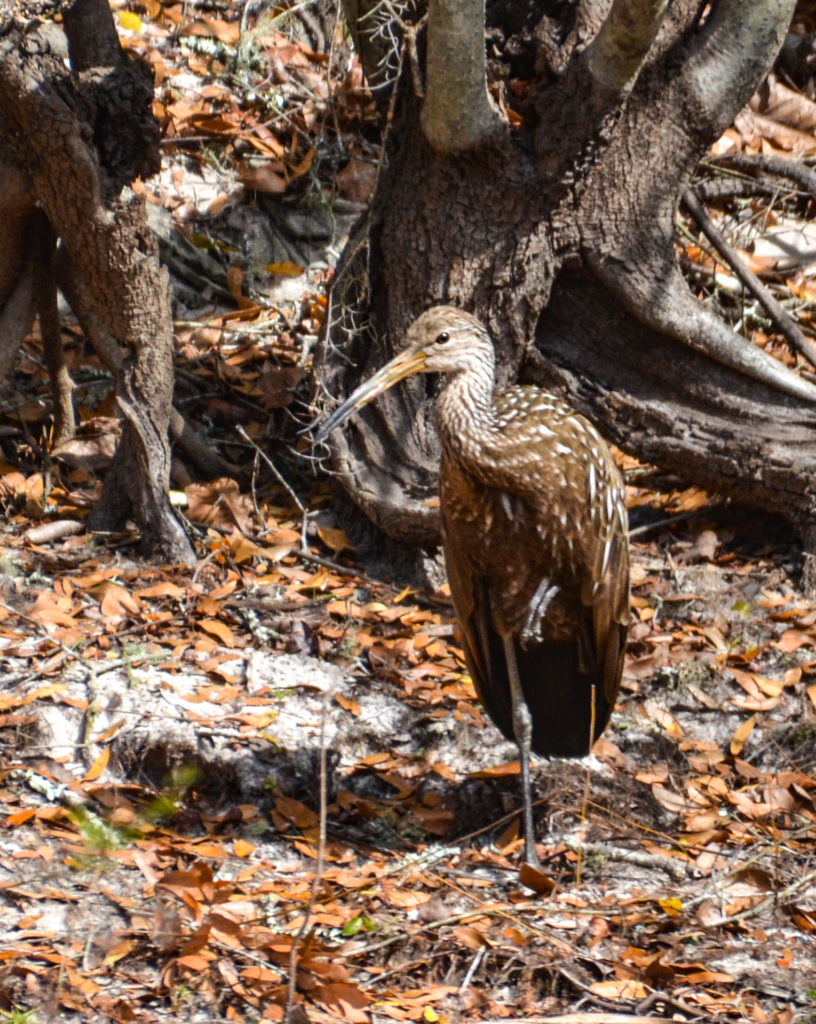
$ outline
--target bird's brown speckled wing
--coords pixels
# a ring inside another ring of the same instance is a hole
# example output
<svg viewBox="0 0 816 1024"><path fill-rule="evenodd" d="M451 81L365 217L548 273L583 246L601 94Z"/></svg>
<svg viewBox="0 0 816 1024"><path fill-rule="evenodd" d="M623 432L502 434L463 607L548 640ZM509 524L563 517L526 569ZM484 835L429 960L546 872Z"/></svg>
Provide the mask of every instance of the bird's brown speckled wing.
<svg viewBox="0 0 816 1024"><path fill-rule="evenodd" d="M477 469L445 457L442 468L442 511L448 574L468 664L481 698L492 719L507 736L512 738L511 705L501 634L513 635L523 687L533 721L533 749L542 754L583 754L606 725L618 690L629 614L627 529L620 476L606 445L587 422L551 396L533 389L515 388L498 396L501 451L482 448ZM530 601L544 578L560 589L526 641L521 636Z"/></svg>

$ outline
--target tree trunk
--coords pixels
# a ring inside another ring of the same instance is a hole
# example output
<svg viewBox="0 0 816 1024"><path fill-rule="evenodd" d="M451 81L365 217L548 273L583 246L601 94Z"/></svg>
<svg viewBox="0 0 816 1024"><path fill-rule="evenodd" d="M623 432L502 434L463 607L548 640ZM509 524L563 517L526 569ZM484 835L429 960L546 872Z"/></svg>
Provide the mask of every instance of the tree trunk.
<svg viewBox="0 0 816 1024"><path fill-rule="evenodd" d="M169 446L167 437L173 386L173 338L167 273L159 266L157 244L147 227L143 202L128 187L137 176L153 174L158 166L158 128L151 114L152 74L144 64L127 59L121 50L106 0L29 0L23 5L0 4L0 141L2 145L0 219L5 245L0 252L0 314L12 328L0 347L0 373L6 372L38 305L49 347L49 361L57 375L63 418L70 416L67 392L71 384L56 348L59 340L54 317L54 277L73 280L72 302L80 320L104 325L106 341L114 343L118 398L124 421L122 441L89 524L99 530L121 530L129 518L140 528L144 549L171 561L194 561L193 550L169 502ZM50 19L61 12L66 33ZM63 252L55 259L55 238L61 239Z"/></svg>
<svg viewBox="0 0 816 1024"><path fill-rule="evenodd" d="M392 115L379 182L370 213L348 245L334 282L320 358L321 385L332 400L342 398L400 347L408 323L432 303L460 305L486 321L496 344L501 385L519 379L555 389L594 421L608 438L640 458L677 470L711 491L725 493L788 515L807 538L816 496L816 388L732 332L692 296L675 263L674 228L677 205L699 160L755 90L782 43L794 6L792 0L771 0L749 5L730 0L704 5L692 0L620 0L574 4L556 19L519 0L496 0L488 5L490 103L501 110L501 129L467 125L457 141L455 116L427 131L440 106L422 93L407 44L394 87ZM437 538L437 445L433 424L433 381L420 377L393 389L334 436L333 468L351 497L379 527L400 540L423 543ZM450 67L427 72L428 89L453 89L456 47L433 45L434 32L452 32L430 4L428 60L442 50ZM408 44L417 33L420 68L423 62L425 29L392 25ZM359 29L377 18L356 0ZM381 46L374 49L380 70L388 65Z"/></svg>

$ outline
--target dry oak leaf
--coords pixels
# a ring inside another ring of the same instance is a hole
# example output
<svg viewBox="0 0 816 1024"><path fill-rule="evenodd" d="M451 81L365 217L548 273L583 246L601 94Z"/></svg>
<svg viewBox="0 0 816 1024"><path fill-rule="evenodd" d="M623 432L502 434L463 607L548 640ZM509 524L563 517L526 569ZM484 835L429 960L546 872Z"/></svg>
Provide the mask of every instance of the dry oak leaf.
<svg viewBox="0 0 816 1024"><path fill-rule="evenodd" d="M84 777L83 782L92 782L99 778L109 763L110 755L110 747L105 747L96 759L93 764Z"/></svg>
<svg viewBox="0 0 816 1024"><path fill-rule="evenodd" d="M232 630L224 623L215 619L206 619L197 623L198 627L220 640L223 645L230 648L235 647L235 639Z"/></svg>
<svg viewBox="0 0 816 1024"><path fill-rule="evenodd" d="M320 540L336 555L345 550L353 550L354 546L342 529L318 526L317 531Z"/></svg>
<svg viewBox="0 0 816 1024"><path fill-rule="evenodd" d="M641 1000L647 997L649 991L644 984L633 979L619 979L592 983L589 989L597 996L614 1000Z"/></svg>
<svg viewBox="0 0 816 1024"><path fill-rule="evenodd" d="M752 731L756 723L756 716L754 715L741 724L735 731L731 739L729 747L730 752L733 756L737 756L742 752L745 742Z"/></svg>
<svg viewBox="0 0 816 1024"><path fill-rule="evenodd" d="M230 478L220 478L207 484L191 484L184 490L188 500L187 516L193 521L209 525L228 527L236 526L245 533L251 532L252 524L252 504L249 497L241 494L238 483Z"/></svg>
<svg viewBox="0 0 816 1024"><path fill-rule="evenodd" d="M250 189L267 194L276 195L283 194L288 186L288 181L284 174L285 167L280 160L274 160L258 165L240 164L237 170L239 180Z"/></svg>
<svg viewBox="0 0 816 1024"><path fill-rule="evenodd" d="M373 192L377 177L377 167L375 163L367 161L352 159L335 177L335 182L341 195L346 199L364 206L369 200Z"/></svg>
<svg viewBox="0 0 816 1024"><path fill-rule="evenodd" d="M182 26L180 32L184 35L215 38L228 46L234 46L238 43L240 34L240 26L238 22L229 22L216 18L212 18Z"/></svg>
<svg viewBox="0 0 816 1024"><path fill-rule="evenodd" d="M800 630L794 629L790 629L783 633L777 641L773 644L778 650L789 653L798 649L799 647L807 645L814 646L814 637Z"/></svg>
<svg viewBox="0 0 816 1024"><path fill-rule="evenodd" d="M303 367L295 366L275 366L267 361L263 367L257 382L257 386L261 395L261 403L266 410L272 410L287 407L292 403L296 386L303 380L308 373Z"/></svg>
<svg viewBox="0 0 816 1024"><path fill-rule="evenodd" d="M99 599L101 612L107 618L121 618L131 615L138 615L142 610L142 602L122 586L109 581L107 581L98 587L91 588L91 592Z"/></svg>
<svg viewBox="0 0 816 1024"><path fill-rule="evenodd" d="M88 470L95 471L108 468L114 456L121 433L120 423L115 418L98 416L85 421L74 436L63 442L52 450L52 456L75 469L81 467Z"/></svg>
<svg viewBox="0 0 816 1024"><path fill-rule="evenodd" d="M752 97L749 102L750 109L801 131L813 134L816 130L816 104L801 93L781 84L773 74L769 74L762 86Z"/></svg>

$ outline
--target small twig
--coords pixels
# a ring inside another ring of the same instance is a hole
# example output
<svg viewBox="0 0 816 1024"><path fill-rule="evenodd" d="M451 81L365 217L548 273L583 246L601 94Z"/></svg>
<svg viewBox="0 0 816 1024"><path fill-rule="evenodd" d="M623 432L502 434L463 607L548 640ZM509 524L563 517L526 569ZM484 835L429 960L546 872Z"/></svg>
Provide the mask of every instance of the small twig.
<svg viewBox="0 0 816 1024"><path fill-rule="evenodd" d="M466 994L473 976L480 965L487 951L487 946L481 946L477 951L473 959L470 964L459 989L459 996L462 997Z"/></svg>
<svg viewBox="0 0 816 1024"><path fill-rule="evenodd" d="M62 519L60 520L52 520L30 529L25 533L24 538L27 542L37 546L53 543L66 537L83 533L86 528L82 522L72 519Z"/></svg>
<svg viewBox="0 0 816 1024"><path fill-rule="evenodd" d="M735 250L716 227L691 189L686 189L683 195L683 202L703 233L732 269L745 288L762 304L777 327L794 349L805 357L812 365L816 367L816 344L804 335L791 316L740 258Z"/></svg>
<svg viewBox="0 0 816 1024"><path fill-rule="evenodd" d="M657 1006L658 1011L670 1007L695 1018L698 1016L699 1011L682 1000L662 992L654 991L641 1002L637 1004L638 1020L643 1019L643 1015Z"/></svg>
<svg viewBox="0 0 816 1024"><path fill-rule="evenodd" d="M689 878L689 866L684 867L675 861L657 854L644 853L640 851L611 846L605 843L595 843L589 842L573 843L566 840L565 845L577 852L582 850L584 854L597 854L609 860L632 864L648 870L655 869L663 871L672 877L674 881L683 881Z"/></svg>
<svg viewBox="0 0 816 1024"><path fill-rule="evenodd" d="M303 505L295 491L266 454L247 433L240 423L236 428L238 434L245 442L249 444L266 464L281 485L290 497L301 514L302 519L301 534L301 553L307 553L308 547L306 533L308 518L308 511Z"/></svg>
<svg viewBox="0 0 816 1024"><path fill-rule="evenodd" d="M725 165L753 175L757 171L763 171L788 180L799 186L807 194L816 196L816 172L810 167L800 161L760 154L752 154L729 152L716 157L711 157L705 162L715 165Z"/></svg>
<svg viewBox="0 0 816 1024"><path fill-rule="evenodd" d="M716 205L732 200L736 197L741 198L748 193L752 196L765 196L773 200L778 198L781 190L777 182L735 173L731 176L696 182L694 187L699 199L707 205Z"/></svg>
<svg viewBox="0 0 816 1024"><path fill-rule="evenodd" d="M703 509L695 509L674 514L629 530L629 536L630 540L635 537L640 536L665 526L671 526L676 523L696 517L711 514L711 509L707 507Z"/></svg>
<svg viewBox="0 0 816 1024"><path fill-rule="evenodd" d="M318 891L323 879L326 851L327 821L327 753L326 727L329 714L329 704L334 695L335 687L328 687L324 692L320 731L319 770L318 842L316 866L308 903L305 908L303 920L297 934L293 937L289 963L289 977L286 1003L283 1016L284 1021L294 1024L296 1005L298 949L306 933L318 896Z"/></svg>
<svg viewBox="0 0 816 1024"><path fill-rule="evenodd" d="M260 458L257 448L254 454L250 485L252 503L257 525L260 532L264 531L266 526L259 503L257 494L256 483L258 475L258 470Z"/></svg>
<svg viewBox="0 0 816 1024"><path fill-rule="evenodd" d="M744 921L757 916L773 905L787 898L816 880L816 870L798 879L780 891L773 892L756 904L739 913L724 917L720 920L706 924L707 928L727 926Z"/></svg>
<svg viewBox="0 0 816 1024"><path fill-rule="evenodd" d="M40 322L40 331L48 372L54 410L54 447L74 436L76 423L73 400L73 382L66 361L60 326L56 283L54 275L54 256L56 249L56 239L53 229L42 212L38 212L35 218L34 229L37 247L37 260L35 266L35 294Z"/></svg>

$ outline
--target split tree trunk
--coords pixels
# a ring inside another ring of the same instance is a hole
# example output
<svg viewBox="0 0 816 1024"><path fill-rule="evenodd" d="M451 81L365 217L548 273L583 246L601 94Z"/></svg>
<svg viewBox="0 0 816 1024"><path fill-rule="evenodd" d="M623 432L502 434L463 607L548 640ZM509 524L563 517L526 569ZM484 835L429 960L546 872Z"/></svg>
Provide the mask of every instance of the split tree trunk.
<svg viewBox="0 0 816 1024"><path fill-rule="evenodd" d="M583 1L556 20L514 0L489 3L490 84L478 119L465 119L460 135L452 106L432 100L430 90L456 92L458 51L472 64L473 44L454 39L448 7L456 0L431 0L427 25L429 61L445 56L419 83L406 49L397 80L383 166L370 214L349 244L334 282L320 364L321 385L330 399L340 399L399 348L411 319L436 302L458 304L485 320L497 345L501 385L519 379L554 388L594 421L608 438L639 457L677 471L706 488L791 517L811 551L816 547L816 389L731 331L692 296L675 262L674 227L677 205L697 163L757 87L780 47L793 12L794 0L715 0L709 7L694 0ZM333 468L351 497L379 527L400 540L425 543L437 538L436 480L438 449L433 424L433 385L421 377L394 389L350 423L334 443ZM373 81L389 66L379 5L354 0L360 47ZM483 25L472 24L484 68ZM418 54L422 65L426 30L418 29ZM402 38L410 41L417 30L402 23Z"/></svg>
<svg viewBox="0 0 816 1024"><path fill-rule="evenodd" d="M171 561L193 562L193 549L170 505L168 423L172 407L173 341L168 278L159 263L157 245L146 224L143 201L128 186L138 176L152 174L158 167L158 127L151 114L152 74L146 66L123 55L106 0L4 0L0 5L0 170L0 377L8 370L38 307L49 346L49 359L60 374L63 422L68 415L66 393L69 383L59 357L53 312L55 279L70 281L70 300L81 322L97 323L108 347L99 354L116 373L117 399L124 418L122 440L89 523L96 530L119 531L130 518L140 529L145 550ZM61 239L62 252L56 256L54 238ZM65 32L52 18L61 13Z"/></svg>

